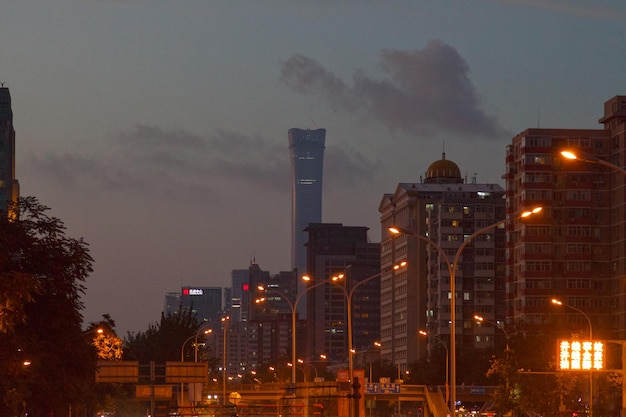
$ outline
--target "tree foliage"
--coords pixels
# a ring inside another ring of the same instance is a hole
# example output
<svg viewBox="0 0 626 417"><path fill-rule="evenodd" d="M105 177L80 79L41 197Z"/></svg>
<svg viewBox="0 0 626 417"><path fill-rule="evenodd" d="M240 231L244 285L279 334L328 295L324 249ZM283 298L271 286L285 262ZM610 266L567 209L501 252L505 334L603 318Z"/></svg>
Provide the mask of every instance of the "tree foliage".
<svg viewBox="0 0 626 417"><path fill-rule="evenodd" d="M0 375L0 414L22 415L26 412L34 416L67 413L71 406L77 411L84 406L94 380L95 354L89 338L82 331L82 300L85 280L92 271L92 260L86 242L66 236L64 222L48 214L49 209L33 197L20 198L11 209L17 216L10 218L4 213L0 217Z"/></svg>
<svg viewBox="0 0 626 417"><path fill-rule="evenodd" d="M556 341L553 336L539 331L527 331L519 330L509 340L510 344L505 351L493 358L488 373L493 385L498 386L494 395L494 408L503 413L509 412L514 416L541 415L571 415L576 412L580 415L587 412L588 406L589 373L572 371L556 372ZM603 415L610 415L611 411L619 408L620 381L614 379L612 374L596 373L594 391L594 414Z"/></svg>
<svg viewBox="0 0 626 417"><path fill-rule="evenodd" d="M176 314L162 314L160 322L151 324L145 332L129 333L125 339L124 354L124 360L136 360L143 363L147 363L151 361L158 363L164 363L167 361L180 361L184 341L198 333L200 324L190 309L182 309ZM182 354L188 354L194 350L192 344L187 344L188 351Z"/></svg>

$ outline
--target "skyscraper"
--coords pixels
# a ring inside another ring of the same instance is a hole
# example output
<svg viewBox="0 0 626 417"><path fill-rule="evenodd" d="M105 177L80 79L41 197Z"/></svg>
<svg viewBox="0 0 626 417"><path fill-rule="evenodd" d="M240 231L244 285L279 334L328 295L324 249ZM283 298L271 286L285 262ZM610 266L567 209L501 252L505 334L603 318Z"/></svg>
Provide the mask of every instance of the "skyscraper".
<svg viewBox="0 0 626 417"><path fill-rule="evenodd" d="M311 223L320 223L322 219L322 188L323 160L326 129L306 130L293 128L288 130L288 136L291 162L292 184L292 230L291 234L292 256L292 269L297 269L299 275L306 273L307 254L305 245L308 238L305 228ZM301 303L303 307L298 311L305 313L305 303ZM303 290L303 286L299 284L299 293Z"/></svg>
<svg viewBox="0 0 626 417"><path fill-rule="evenodd" d="M13 118L10 93L8 88L1 86L0 89L0 211L6 212L10 201L16 201L19 196L19 185L15 177L15 131L13 127Z"/></svg>

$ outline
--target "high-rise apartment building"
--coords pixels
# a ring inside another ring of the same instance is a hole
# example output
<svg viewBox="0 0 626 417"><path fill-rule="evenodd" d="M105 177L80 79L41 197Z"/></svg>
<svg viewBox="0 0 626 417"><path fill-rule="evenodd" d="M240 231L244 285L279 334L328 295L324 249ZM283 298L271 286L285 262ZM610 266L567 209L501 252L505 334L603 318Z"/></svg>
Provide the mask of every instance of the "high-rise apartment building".
<svg viewBox="0 0 626 417"><path fill-rule="evenodd" d="M597 158L622 168L626 165L626 96L617 96L604 103L604 116L599 120L604 129L528 129L515 136L507 148L505 176L509 214L531 205L543 205L543 214L536 219L529 219L529 223L512 223L508 225L509 243L507 250L507 319L509 325L541 326L545 329L559 329L569 335L573 333L588 334L589 326L586 317L575 309L582 311L591 319L594 338L621 339L626 338L626 291L624 278L626 274L626 179L623 173L595 163L566 160L559 155L561 150L570 149L590 155L587 159ZM550 301L557 297L565 304L575 308L555 308Z"/></svg>
<svg viewBox="0 0 626 417"><path fill-rule="evenodd" d="M310 289L307 293L307 341L306 346L310 351L305 355L309 358L316 358L323 353L333 360L340 361L347 360L348 346L348 297L351 292L350 302L352 313L353 346L357 351L373 346L374 342L379 340L380 317L379 312L379 298L380 290L379 279L373 279L360 285L359 283L380 272L380 244L370 242L367 235L368 227L353 227L332 223L311 223L306 229L309 236L307 246L308 260L307 265L308 273L314 280L308 285L313 285L321 280L327 280L342 273L345 277L334 284L326 284Z"/></svg>
<svg viewBox="0 0 626 417"><path fill-rule="evenodd" d="M458 249L470 235L505 218L504 188L496 184L477 184L474 178L470 184L461 177L460 170L454 162L446 159L444 154L441 160L433 162L427 170L425 180L415 183L399 183L394 193L384 195L379 207L382 231L381 254L381 359L387 360L404 370L412 363L427 354L428 340L435 344L435 339L419 337L418 330L424 330L448 343L451 331L450 324L451 299L449 272L442 251L451 263ZM473 315L480 314L493 321L504 319L504 293L505 285L504 256L505 228L497 228L474 238L464 249L456 271L455 290L456 338L460 357L466 349L494 347L494 328L478 327L474 325ZM387 230L391 226L399 226L416 235L423 236L424 240L410 235L393 235ZM407 261L406 268L392 269L403 261ZM429 240L439 247L441 251L425 240Z"/></svg>
<svg viewBox="0 0 626 417"><path fill-rule="evenodd" d="M291 166L292 184L291 255L292 269L296 269L300 275L306 273L307 254L305 245L308 237L304 229L311 223L320 223L322 219L322 195L323 161L326 131L325 129L308 130L293 128L288 131ZM300 311L306 315L306 302L303 302ZM299 293L305 288L300 284Z"/></svg>
<svg viewBox="0 0 626 417"><path fill-rule="evenodd" d="M16 202L19 196L19 184L15 177L15 131L13 125L13 117L10 92L8 88L1 86L0 89L0 211L7 212L10 201Z"/></svg>

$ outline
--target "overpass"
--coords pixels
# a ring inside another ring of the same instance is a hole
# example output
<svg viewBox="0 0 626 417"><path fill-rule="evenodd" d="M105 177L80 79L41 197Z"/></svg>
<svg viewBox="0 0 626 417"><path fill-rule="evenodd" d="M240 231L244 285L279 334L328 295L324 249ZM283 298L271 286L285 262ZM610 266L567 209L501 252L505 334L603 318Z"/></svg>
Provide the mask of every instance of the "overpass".
<svg viewBox="0 0 626 417"><path fill-rule="evenodd" d="M228 389L228 396L236 399L235 403L225 407L215 404L211 404L200 407L184 407L178 410L181 416L195 416L206 415L219 416L223 415L234 416L279 416L283 417L296 416L308 417L319 416L330 416L347 417L345 410L349 409L349 401L357 401L358 417L362 417L372 415L372 403L380 401L390 401L398 405L401 410L411 410L410 414L426 417L447 417L449 413L444 395L445 389L442 385L431 387L424 385L393 384L393 389L373 390L368 383L364 389L364 394L359 401L348 398L349 391L340 383L332 382L299 383L294 385L286 383L276 384L229 384ZM489 402L495 387L457 386L457 400L462 402L483 403ZM211 387L203 393L212 398L222 398L222 390L218 387ZM233 397L232 393L238 394Z"/></svg>

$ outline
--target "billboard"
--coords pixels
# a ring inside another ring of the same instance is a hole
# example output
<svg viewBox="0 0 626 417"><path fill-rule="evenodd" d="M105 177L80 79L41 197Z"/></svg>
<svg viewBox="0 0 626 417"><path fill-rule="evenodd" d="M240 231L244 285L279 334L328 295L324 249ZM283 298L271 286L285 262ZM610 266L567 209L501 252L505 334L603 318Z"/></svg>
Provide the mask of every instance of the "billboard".
<svg viewBox="0 0 626 417"><path fill-rule="evenodd" d="M604 369L604 343L600 341L562 340L558 342L558 369L564 371L588 371Z"/></svg>

